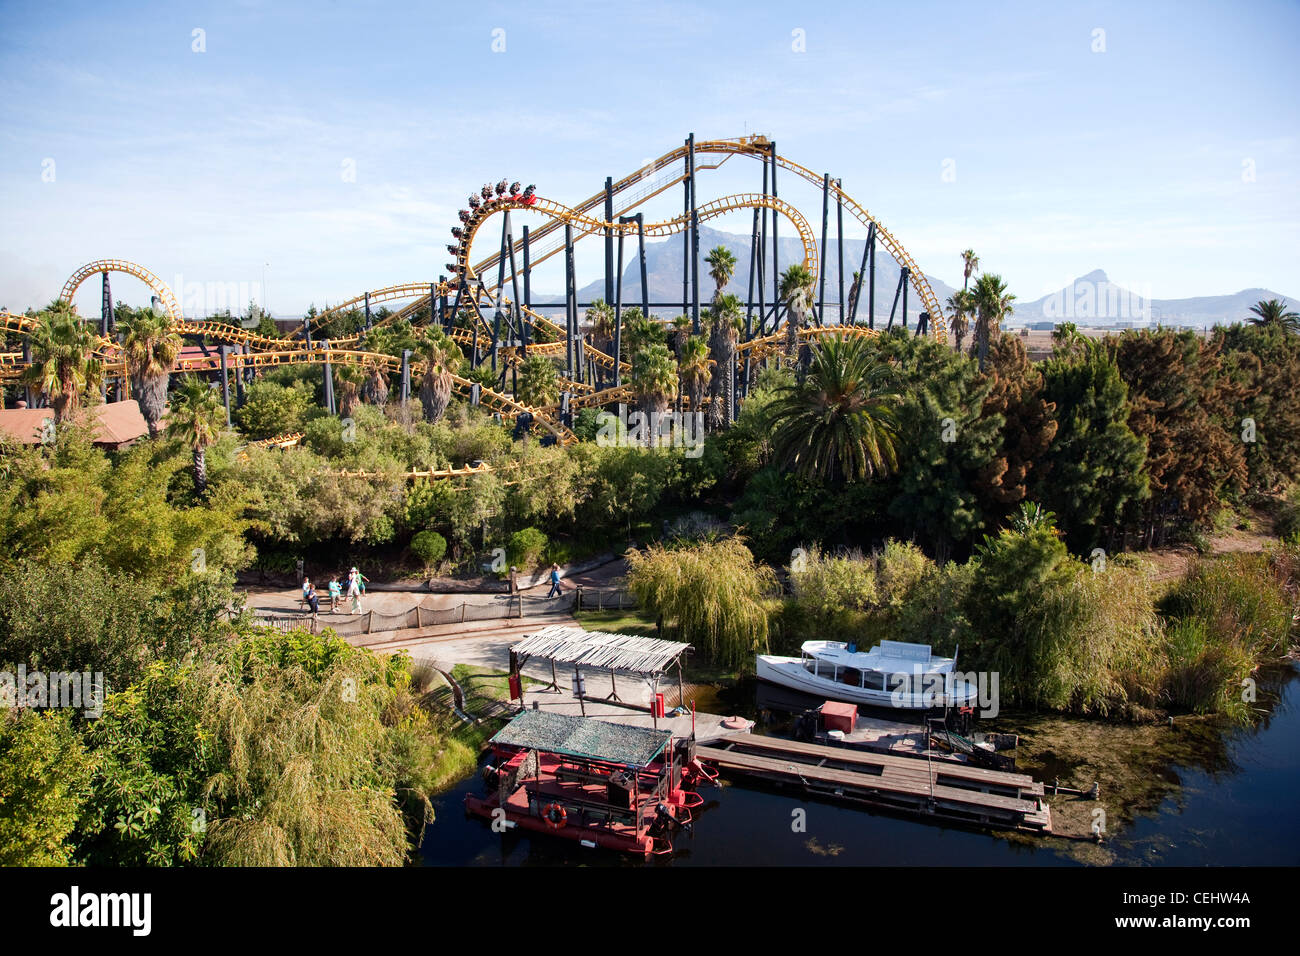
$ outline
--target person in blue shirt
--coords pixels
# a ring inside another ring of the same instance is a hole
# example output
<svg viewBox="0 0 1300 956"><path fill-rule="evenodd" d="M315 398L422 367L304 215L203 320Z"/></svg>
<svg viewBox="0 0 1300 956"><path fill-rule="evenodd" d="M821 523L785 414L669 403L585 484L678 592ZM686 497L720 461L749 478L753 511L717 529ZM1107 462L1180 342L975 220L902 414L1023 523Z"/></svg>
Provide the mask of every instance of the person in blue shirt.
<svg viewBox="0 0 1300 956"><path fill-rule="evenodd" d="M551 589L547 596L549 599L558 596L562 593L560 581L559 564L553 564L551 571Z"/></svg>

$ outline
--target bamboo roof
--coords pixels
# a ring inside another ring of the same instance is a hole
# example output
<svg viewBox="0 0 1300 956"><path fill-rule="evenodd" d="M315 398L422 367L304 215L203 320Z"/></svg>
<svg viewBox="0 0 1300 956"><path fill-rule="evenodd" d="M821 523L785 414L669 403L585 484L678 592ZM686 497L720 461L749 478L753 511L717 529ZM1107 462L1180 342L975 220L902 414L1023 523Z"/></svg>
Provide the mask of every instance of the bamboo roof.
<svg viewBox="0 0 1300 956"><path fill-rule="evenodd" d="M521 659L536 657L560 663L580 665L641 675L658 675L664 673L683 653L692 648L689 644L645 637L585 630L577 626L551 625L510 647Z"/></svg>

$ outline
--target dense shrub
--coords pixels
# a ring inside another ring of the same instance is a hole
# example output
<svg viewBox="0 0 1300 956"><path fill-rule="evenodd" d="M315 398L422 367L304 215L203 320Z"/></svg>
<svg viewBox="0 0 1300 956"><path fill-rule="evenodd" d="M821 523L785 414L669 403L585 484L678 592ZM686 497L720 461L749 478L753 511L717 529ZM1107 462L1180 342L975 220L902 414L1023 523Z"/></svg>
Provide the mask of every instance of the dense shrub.
<svg viewBox="0 0 1300 956"><path fill-rule="evenodd" d="M242 432L251 439L262 439L301 431L308 418L309 407L313 405L313 396L305 386L297 382L287 386L268 381L259 381L251 384L246 390L244 404L235 411L233 417Z"/></svg>
<svg viewBox="0 0 1300 956"><path fill-rule="evenodd" d="M539 564L547 548L548 542L547 536L536 528L529 527L516 532L510 536L507 551L508 559L511 565L526 569L533 568Z"/></svg>
<svg viewBox="0 0 1300 956"><path fill-rule="evenodd" d="M411 540L410 549L426 568L431 568L437 565L445 555L447 550L447 543L445 538L436 531L426 530L418 533Z"/></svg>
<svg viewBox="0 0 1300 956"><path fill-rule="evenodd" d="M758 563L740 538L733 537L672 549L656 544L644 551L628 550L629 586L643 607L661 620L675 639L689 643L708 661L734 668L752 668L754 653L767 645L768 621L765 599L776 581L770 569Z"/></svg>

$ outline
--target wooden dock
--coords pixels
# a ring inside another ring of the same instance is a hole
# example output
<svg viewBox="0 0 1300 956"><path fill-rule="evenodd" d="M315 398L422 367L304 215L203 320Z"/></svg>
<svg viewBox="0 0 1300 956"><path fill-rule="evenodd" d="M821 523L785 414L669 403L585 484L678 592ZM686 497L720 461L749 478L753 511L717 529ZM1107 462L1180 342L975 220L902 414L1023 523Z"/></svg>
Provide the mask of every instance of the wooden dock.
<svg viewBox="0 0 1300 956"><path fill-rule="evenodd" d="M754 777L828 798L872 805L985 828L1052 833L1050 806L1046 803L1043 784L1024 774L979 768L960 763L892 755L742 733L728 735L696 750L697 758L716 765L721 771Z"/></svg>

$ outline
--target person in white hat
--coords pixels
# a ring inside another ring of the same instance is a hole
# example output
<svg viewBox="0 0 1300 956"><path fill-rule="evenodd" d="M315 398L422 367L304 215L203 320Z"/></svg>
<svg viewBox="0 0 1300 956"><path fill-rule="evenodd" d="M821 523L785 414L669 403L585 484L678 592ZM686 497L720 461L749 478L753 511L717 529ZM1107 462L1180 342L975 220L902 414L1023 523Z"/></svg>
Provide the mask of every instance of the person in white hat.
<svg viewBox="0 0 1300 956"><path fill-rule="evenodd" d="M360 578L360 574L355 566L350 571L348 577L348 588L347 593L350 600L350 607L351 613L356 614L362 613L361 601Z"/></svg>

